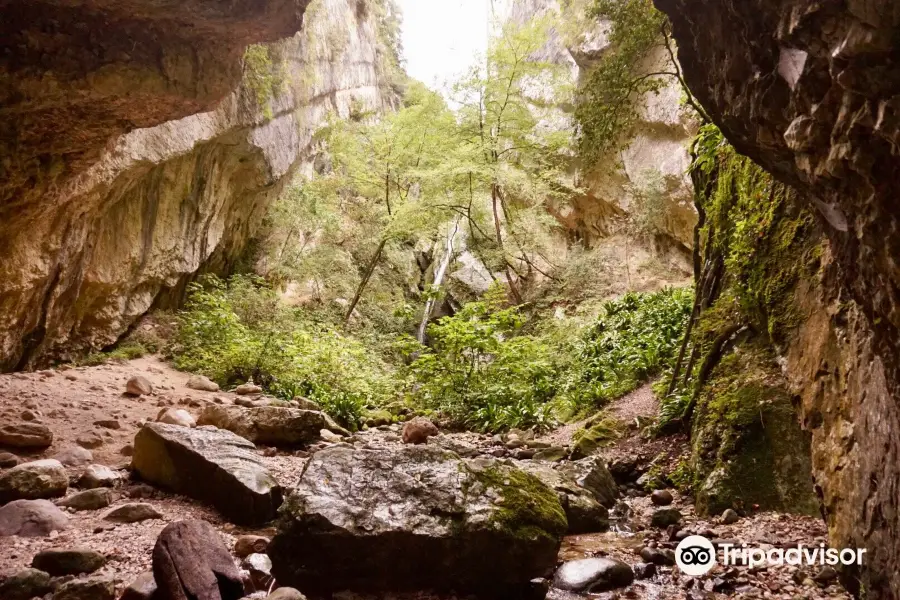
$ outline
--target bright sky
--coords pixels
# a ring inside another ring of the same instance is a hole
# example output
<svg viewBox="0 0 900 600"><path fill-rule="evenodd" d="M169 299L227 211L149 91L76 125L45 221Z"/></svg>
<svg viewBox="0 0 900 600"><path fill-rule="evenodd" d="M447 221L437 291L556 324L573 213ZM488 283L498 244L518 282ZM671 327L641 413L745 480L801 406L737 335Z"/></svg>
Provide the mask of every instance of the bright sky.
<svg viewBox="0 0 900 600"><path fill-rule="evenodd" d="M397 0L403 13L403 33L402 38L408 74L436 89L466 70L473 62L474 57L486 50L492 4L498 15L503 15L504 0Z"/></svg>

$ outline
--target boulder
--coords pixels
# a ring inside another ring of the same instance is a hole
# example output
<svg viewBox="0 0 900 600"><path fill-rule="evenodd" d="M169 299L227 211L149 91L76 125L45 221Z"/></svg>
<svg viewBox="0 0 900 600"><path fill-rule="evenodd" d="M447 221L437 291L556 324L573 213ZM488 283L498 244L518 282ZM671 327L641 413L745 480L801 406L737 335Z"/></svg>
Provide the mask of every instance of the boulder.
<svg viewBox="0 0 900 600"><path fill-rule="evenodd" d="M275 590L265 598L268 600L308 600L298 589L287 587L283 587Z"/></svg>
<svg viewBox="0 0 900 600"><path fill-rule="evenodd" d="M199 425L210 425L230 431L254 443L275 446L292 446L305 445L318 441L320 429L329 429L325 414L321 412L275 406L259 406L247 408L238 406L209 405L202 412L198 420Z"/></svg>
<svg viewBox="0 0 900 600"><path fill-rule="evenodd" d="M304 397L297 396L292 399L296 403L296 407L305 410L322 411L322 407L317 403Z"/></svg>
<svg viewBox="0 0 900 600"><path fill-rule="evenodd" d="M654 490L651 494L651 501L654 505L659 506L668 506L672 503L674 499L672 493L667 490Z"/></svg>
<svg viewBox="0 0 900 600"><path fill-rule="evenodd" d="M558 570L553 581L553 587L568 591L593 593L623 587L631 584L635 578L632 568L627 564L621 561L609 558L586 558L565 563Z"/></svg>
<svg viewBox="0 0 900 600"><path fill-rule="evenodd" d="M78 487L85 489L92 489L104 487L113 488L117 486L121 481L121 475L116 471L106 466L97 464L93 464L88 466L79 478L77 483Z"/></svg>
<svg viewBox="0 0 900 600"><path fill-rule="evenodd" d="M118 523L133 523L151 519L161 519L162 515L152 505L144 503L129 503L114 508L108 512L103 517L104 520Z"/></svg>
<svg viewBox="0 0 900 600"><path fill-rule="evenodd" d="M150 395L153 391L153 387L150 381L146 378L142 376L133 376L126 382L126 393L133 396Z"/></svg>
<svg viewBox="0 0 900 600"><path fill-rule="evenodd" d="M607 509L596 501L592 493L578 485L576 481L563 472L544 462L524 461L518 464L521 469L535 476L548 486L558 493L567 517L569 535L605 531L609 528L609 514Z"/></svg>
<svg viewBox="0 0 900 600"><path fill-rule="evenodd" d="M136 435L132 466L136 473L146 481L210 504L235 523L250 525L260 524L273 519L282 499L282 489L255 453L253 444L231 432L207 427L189 428L157 423L148 423Z"/></svg>
<svg viewBox="0 0 900 600"><path fill-rule="evenodd" d="M266 554L260 553L254 553L247 556L241 563L241 567L249 573L250 577L250 582L255 590L269 590L274 580L271 573L272 565L271 560Z"/></svg>
<svg viewBox="0 0 900 600"><path fill-rule="evenodd" d="M71 549L51 549L43 550L34 556L31 566L54 576L88 574L98 570L106 564L106 557L98 552L84 548L75 548Z"/></svg>
<svg viewBox="0 0 900 600"><path fill-rule="evenodd" d="M192 415L184 409L178 409L169 407L171 408L165 408L158 413L156 420L158 422L186 427L195 427L197 423Z"/></svg>
<svg viewBox="0 0 900 600"><path fill-rule="evenodd" d="M103 439L97 432L89 432L76 438L76 443L81 447L88 449L95 449L101 447L104 443Z"/></svg>
<svg viewBox="0 0 900 600"><path fill-rule="evenodd" d="M53 587L49 574L38 569L28 568L17 572L8 577L0 583L0 597L4 600L31 600L35 598L40 598L52 591Z"/></svg>
<svg viewBox="0 0 900 600"><path fill-rule="evenodd" d="M93 456L89 449L79 446L73 446L64 449L52 457L63 465L70 467L77 467L89 464L93 461Z"/></svg>
<svg viewBox="0 0 900 600"><path fill-rule="evenodd" d="M344 441L343 437L326 429L321 429L319 433L321 440L325 442L332 443L340 443Z"/></svg>
<svg viewBox="0 0 900 600"><path fill-rule="evenodd" d="M22 423L4 424L0 425L0 446L5 446L19 448L31 448L40 449L48 447L53 443L53 434L45 424L34 422L20 422Z"/></svg>
<svg viewBox="0 0 900 600"><path fill-rule="evenodd" d="M234 393L238 395L256 395L260 394L264 391L261 387L250 382L238 386L234 389Z"/></svg>
<svg viewBox="0 0 900 600"><path fill-rule="evenodd" d="M112 492L107 488L97 488L78 492L68 497L56 501L56 505L61 507L70 508L76 511L95 510L107 507L112 503Z"/></svg>
<svg viewBox="0 0 900 600"><path fill-rule="evenodd" d="M51 600L115 600L115 583L112 579L97 577L96 578L80 579L72 580L61 584L54 593Z"/></svg>
<svg viewBox="0 0 900 600"><path fill-rule="evenodd" d="M529 580L545 575L555 565L561 537L568 526L556 493L535 477L508 464L490 460L463 460L456 454L436 447L412 445L397 448L367 449L332 447L313 454L282 510L276 533L267 551L273 562L273 572L278 583L321 594L345 588L353 591L444 589L474 590L513 597L529 586Z"/></svg>
<svg viewBox="0 0 900 600"><path fill-rule="evenodd" d="M168 600L238 600L244 596L244 588L240 574L217 531L207 522L196 520L188 520L168 524L160 534L152 551L152 567L159 596Z"/></svg>
<svg viewBox="0 0 900 600"><path fill-rule="evenodd" d="M590 457L579 460L562 464L558 467L561 471L571 478L580 486L589 491L600 504L611 509L615 504L619 496L618 485L601 457Z"/></svg>
<svg viewBox="0 0 900 600"><path fill-rule="evenodd" d="M438 428L428 419L424 417L415 417L404 425L402 432L402 439L405 444L422 444L426 443L429 437L438 435Z"/></svg>
<svg viewBox="0 0 900 600"><path fill-rule="evenodd" d="M651 518L651 526L659 528L665 528L671 525L676 525L681 522L682 517L681 513L677 509L671 508L664 508L655 511Z"/></svg>
<svg viewBox="0 0 900 600"><path fill-rule="evenodd" d="M0 507L0 536L40 537L47 536L53 531L67 530L69 523L68 517L49 500L17 500Z"/></svg>
<svg viewBox="0 0 900 600"><path fill-rule="evenodd" d="M0 504L21 499L35 499L56 498L64 495L68 487L68 476L65 469L59 461L52 459L44 459L21 464L8 470L0 475Z"/></svg>
<svg viewBox="0 0 900 600"><path fill-rule="evenodd" d="M535 460L548 462L558 462L563 460L568 455L568 451L565 447L556 447L551 447L536 449L533 457Z"/></svg>
<svg viewBox="0 0 900 600"><path fill-rule="evenodd" d="M220 386L204 375L193 375L187 380L186 387L199 391L216 392L220 390Z"/></svg>
<svg viewBox="0 0 900 600"><path fill-rule="evenodd" d="M158 600L157 587L152 571L146 571L138 576L134 581L125 588L119 600Z"/></svg>

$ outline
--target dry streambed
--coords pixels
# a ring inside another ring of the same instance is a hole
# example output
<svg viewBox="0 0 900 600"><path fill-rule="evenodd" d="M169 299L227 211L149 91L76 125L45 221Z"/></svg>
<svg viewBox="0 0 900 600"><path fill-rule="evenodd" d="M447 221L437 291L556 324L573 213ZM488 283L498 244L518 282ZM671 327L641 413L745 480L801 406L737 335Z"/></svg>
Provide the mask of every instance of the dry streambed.
<svg viewBox="0 0 900 600"><path fill-rule="evenodd" d="M490 437L469 433L441 434L423 419L405 426L385 424L351 435L307 403L273 406L250 388L228 394L150 358L117 365L0 376L0 440L11 453L0 456L0 578L0 598L12 600L45 597L55 600L139 599L185 593L204 600L216 589L222 598L300 598L294 586L311 598L456 598L450 589L463 589L488 598L705 598L709 597L848 598L827 569L718 567L702 578L683 577L673 565L673 547L688 533L763 545L799 542L818 545L826 533L818 520L773 513L745 515L734 521L696 519L690 500L670 491L647 496L640 478L658 451L632 436L601 455L571 461L566 431L537 440L529 431ZM612 410L653 410L646 401ZM277 528L272 519L279 504L283 506Z"/></svg>

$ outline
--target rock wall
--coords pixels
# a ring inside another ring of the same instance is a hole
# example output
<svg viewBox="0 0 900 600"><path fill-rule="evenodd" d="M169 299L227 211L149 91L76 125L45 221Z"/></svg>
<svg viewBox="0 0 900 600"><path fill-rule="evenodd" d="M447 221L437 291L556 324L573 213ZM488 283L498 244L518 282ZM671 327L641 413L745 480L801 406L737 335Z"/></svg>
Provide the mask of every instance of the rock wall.
<svg viewBox="0 0 900 600"><path fill-rule="evenodd" d="M621 229L622 218L636 211L636 195L650 190L660 193L664 198L658 225L660 232L687 251L693 246L693 229L698 217L693 205L693 188L687 173L690 164L689 145L698 128L697 119L682 105L680 84L673 78L664 77L665 84L659 92L638 99L638 121L620 156L611 156L600 165L573 164L573 177L586 192L553 209L554 217L590 246ZM548 14L562 15L562 22L538 58L569 67L572 84L579 85L611 46L608 37L609 23L588 18L588 3L580 0L561 3L557 0L514 0L509 7L509 20L514 23L525 23L532 17ZM648 73L673 70L666 48L658 47L647 57L641 69ZM566 126L573 126L570 119L565 119Z"/></svg>
<svg viewBox="0 0 900 600"><path fill-rule="evenodd" d="M900 418L900 360L898 356L900 231L895 196L900 172L895 167L900 131L900 76L897 69L900 5L888 0L821 2L806 0L712 0L702 3L679 0L654 0L672 19L681 61L689 87L735 147L800 192L794 201L816 213L824 236L820 271L797 287L791 300L798 319L793 327L784 328L781 347L786 373L798 398L804 425L811 432L814 476L824 501L832 546L866 547L868 559L860 573L845 573L845 583L865 598L900 598Z"/></svg>
<svg viewBox="0 0 900 600"><path fill-rule="evenodd" d="M307 2L238 2L222 15L206 3L186 2L169 11L169 3L136 1L76 9L53 6L70 36L35 36L38 43L53 43L53 59L66 66L71 54L94 48L94 54L110 61L54 87L56 61L45 64L40 55L13 56L0 71L3 80L0 113L4 118L3 142L7 147L0 210L0 368L23 368L84 350L110 345L147 309L180 301L185 285L200 272L222 270L234 262L259 223L269 202L309 154L314 134L329 111L382 107L384 58L378 31L383 4L348 0L313 0L300 31L300 12ZM35 16L20 3L5 2L1 8L21 20L3 21L1 34ZM269 46L253 46L255 60L239 60L248 42L288 37ZM158 45L142 54L145 38ZM121 14L141 15L127 22ZM0 35L5 42L24 38ZM136 48L127 60L125 46Z"/></svg>

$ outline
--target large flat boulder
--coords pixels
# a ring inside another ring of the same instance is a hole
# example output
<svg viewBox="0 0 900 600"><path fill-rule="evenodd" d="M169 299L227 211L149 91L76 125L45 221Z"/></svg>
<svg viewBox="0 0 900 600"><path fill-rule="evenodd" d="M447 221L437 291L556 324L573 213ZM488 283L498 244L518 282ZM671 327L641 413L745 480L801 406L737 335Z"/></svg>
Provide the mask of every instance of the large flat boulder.
<svg viewBox="0 0 900 600"><path fill-rule="evenodd" d="M255 453L251 442L231 432L210 427L189 428L161 423L148 423L138 433L135 438L132 466L139 476L146 481L210 504L235 523L249 525L260 524L273 519L282 500L282 489Z"/></svg>
<svg viewBox="0 0 900 600"><path fill-rule="evenodd" d="M252 407L212 405L205 407L198 420L198 425L210 425L230 431L255 443L274 446L299 446L318 441L320 429L329 429L327 416L323 412L276 406L260 406Z"/></svg>
<svg viewBox="0 0 900 600"><path fill-rule="evenodd" d="M0 536L43 537L50 535L52 531L61 531L69 528L69 520L66 514L48 500L17 500L0 507Z"/></svg>
<svg viewBox="0 0 900 600"><path fill-rule="evenodd" d="M45 424L33 422L23 422L19 423L0 424L0 446L4 446L20 448L45 448L50 446L53 441L53 433Z"/></svg>
<svg viewBox="0 0 900 600"><path fill-rule="evenodd" d="M318 593L347 589L359 591L460 590L490 593L498 597L520 597L532 578L544 576L554 567L561 538L567 527L566 518L556 493L534 477L509 464L491 460L465 460L450 451L425 445L378 449L329 448L313 455L281 510L277 533L268 549L278 584Z"/></svg>

